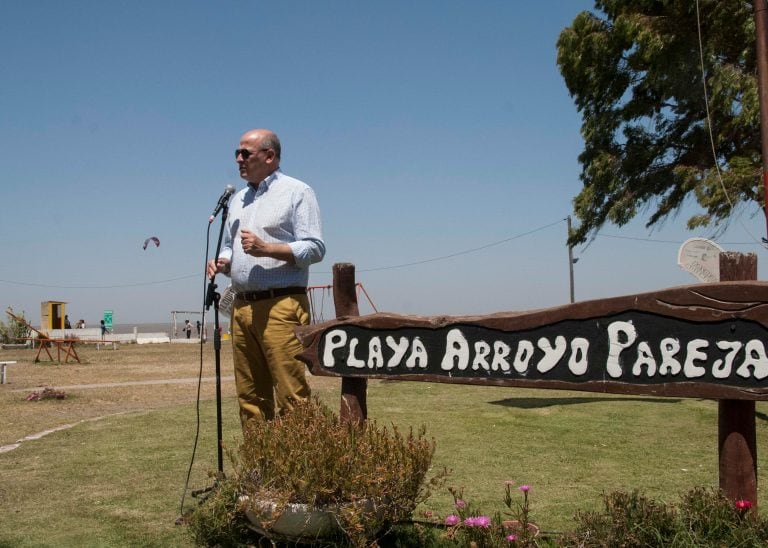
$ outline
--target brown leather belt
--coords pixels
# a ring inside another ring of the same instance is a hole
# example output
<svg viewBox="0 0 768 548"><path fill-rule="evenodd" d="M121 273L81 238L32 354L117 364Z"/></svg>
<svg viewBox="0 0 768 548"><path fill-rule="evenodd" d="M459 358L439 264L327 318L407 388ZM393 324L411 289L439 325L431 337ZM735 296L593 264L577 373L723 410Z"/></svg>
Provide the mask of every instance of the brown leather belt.
<svg viewBox="0 0 768 548"><path fill-rule="evenodd" d="M245 301L252 302L276 298L283 296L302 294L306 294L307 289L304 287L287 287L285 288L278 288L267 290L252 292L244 292L236 294L236 298Z"/></svg>

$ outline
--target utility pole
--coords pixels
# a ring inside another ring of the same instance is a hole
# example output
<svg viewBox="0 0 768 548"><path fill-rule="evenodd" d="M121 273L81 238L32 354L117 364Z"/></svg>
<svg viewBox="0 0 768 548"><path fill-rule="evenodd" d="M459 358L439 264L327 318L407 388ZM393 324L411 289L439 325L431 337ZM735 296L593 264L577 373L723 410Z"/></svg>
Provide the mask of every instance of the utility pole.
<svg viewBox="0 0 768 548"><path fill-rule="evenodd" d="M756 57L758 73L758 85L760 112L762 169L764 191L764 212L766 219L766 232L768 236L768 10L765 0L753 0L754 18L756 30Z"/></svg>
<svg viewBox="0 0 768 548"><path fill-rule="evenodd" d="M575 303L574 280L574 270L573 265L579 260L573 258L573 248L571 244L567 240L568 252L569 271L570 291L570 303ZM566 217L567 225L567 238L570 239L571 233L571 217L570 215Z"/></svg>

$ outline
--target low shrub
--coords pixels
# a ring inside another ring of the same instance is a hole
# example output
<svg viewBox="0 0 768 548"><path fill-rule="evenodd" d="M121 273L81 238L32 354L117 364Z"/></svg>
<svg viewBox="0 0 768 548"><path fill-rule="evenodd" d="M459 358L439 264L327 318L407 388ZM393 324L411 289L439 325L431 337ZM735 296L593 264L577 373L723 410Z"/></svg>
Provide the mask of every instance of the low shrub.
<svg viewBox="0 0 768 548"><path fill-rule="evenodd" d="M455 503L454 512L436 521L426 512L430 520L403 522L388 529L375 544L381 548L447 548L451 547L492 548L510 547L627 548L675 548L726 547L755 548L768 546L768 520L755 513L748 501L732 501L717 489L695 488L684 494L677 505L652 500L637 491L616 491L603 495L603 507L601 511L576 513L574 530L561 533L539 533L530 520L529 487L524 485L522 502L515 502L511 497L513 491L507 482L505 497L506 510L490 516L463 499L461 490L451 489ZM208 531L197 535L197 540L209 545L238 546L247 544L246 536L232 542L232 534L243 530L244 518L235 511L235 490L216 498L213 506L220 505L216 511L208 511L198 518L207 520ZM315 543L321 547L337 544ZM221 505L221 500L227 497L226 504Z"/></svg>
<svg viewBox="0 0 768 548"><path fill-rule="evenodd" d="M622 546L627 548L638 547L727 547L754 548L768 546L768 521L751 510L752 504L748 501L732 501L719 490L697 487L684 494L678 506L652 501L636 491L629 493L619 491L604 495L604 510L599 513L579 513L576 518L577 526L573 533L566 534L562 543L566 546L605 547Z"/></svg>
<svg viewBox="0 0 768 548"><path fill-rule="evenodd" d="M524 485L517 488L522 494L522 501L516 502L510 482L506 482L504 502L506 510L492 514L485 513L463 498L461 489L449 489L454 498L454 511L440 521L432 523L436 530L419 536L425 548L452 546L479 548L524 547L613 548L659 548L728 547L755 548L768 546L768 521L753 511L751 502L744 500L732 501L717 489L695 488L683 495L678 505L653 500L636 491L629 492L617 491L603 495L603 507L601 511L576 513L574 530L561 533L540 533L538 527L532 522L529 496L530 486ZM424 524L413 524L417 529Z"/></svg>
<svg viewBox="0 0 768 548"><path fill-rule="evenodd" d="M635 491L628 493L621 491L616 491L603 496L604 507L602 512L579 512L576 517L578 526L570 538L576 545L593 546L617 546L636 547L667 546L665 542L676 537L678 523L674 507L654 501Z"/></svg>
<svg viewBox="0 0 768 548"><path fill-rule="evenodd" d="M212 499L204 513L225 515L214 520L197 511L191 521L196 528L239 523L234 514L248 512L258 517L262 529L268 531L270 526L290 504L301 504L320 509L333 509L347 544L361 546L386 533L388 527L410 518L414 509L429 496L430 489L441 482L445 474L440 472L427 482L427 475L435 447L434 441L426 438L425 427L403 434L398 429L379 426L374 420L360 426L343 422L319 400L312 399L296 406L294 410L270 421L251 420L245 428L243 441L238 450L230 453L234 469L233 477L228 481L227 492L238 492L237 499ZM207 539L208 533L195 532L196 539ZM270 502L273 506L266 512L263 502Z"/></svg>
<svg viewBox="0 0 768 548"><path fill-rule="evenodd" d="M252 533L248 527L246 516L238 509L238 496L237 483L230 480L224 480L217 483L215 488L187 518L190 532L196 544L200 546L215 546L230 547L249 546Z"/></svg>

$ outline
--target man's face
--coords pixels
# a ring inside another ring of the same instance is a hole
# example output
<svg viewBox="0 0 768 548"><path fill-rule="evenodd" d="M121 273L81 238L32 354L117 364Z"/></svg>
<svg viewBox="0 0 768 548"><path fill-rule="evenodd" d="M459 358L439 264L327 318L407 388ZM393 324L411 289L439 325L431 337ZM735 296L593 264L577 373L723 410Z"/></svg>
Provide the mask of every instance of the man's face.
<svg viewBox="0 0 768 548"><path fill-rule="evenodd" d="M239 150L236 156L236 161L238 164L240 177L251 183L258 184L272 173L277 168L275 152L271 149L265 149L262 145L262 136L254 133L250 133L243 136L240 141Z"/></svg>

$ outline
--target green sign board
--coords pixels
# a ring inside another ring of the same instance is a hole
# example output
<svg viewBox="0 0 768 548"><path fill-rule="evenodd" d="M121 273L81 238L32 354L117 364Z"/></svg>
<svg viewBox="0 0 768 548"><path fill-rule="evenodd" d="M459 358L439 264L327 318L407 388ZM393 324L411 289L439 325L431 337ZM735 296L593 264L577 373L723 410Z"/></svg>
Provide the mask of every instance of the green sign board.
<svg viewBox="0 0 768 548"><path fill-rule="evenodd" d="M111 331L113 327L113 311L111 310L105 310L103 316L104 321L105 325L106 328Z"/></svg>

